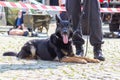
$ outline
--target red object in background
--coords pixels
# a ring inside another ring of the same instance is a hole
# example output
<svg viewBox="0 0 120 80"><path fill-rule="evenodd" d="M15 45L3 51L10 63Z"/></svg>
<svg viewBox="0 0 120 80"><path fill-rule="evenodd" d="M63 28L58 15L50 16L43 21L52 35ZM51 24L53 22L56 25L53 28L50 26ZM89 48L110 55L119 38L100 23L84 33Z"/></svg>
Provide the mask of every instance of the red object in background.
<svg viewBox="0 0 120 80"><path fill-rule="evenodd" d="M104 0L99 0L101 4ZM110 2L110 0L107 1Z"/></svg>
<svg viewBox="0 0 120 80"><path fill-rule="evenodd" d="M101 4L103 1L103 0L99 0Z"/></svg>

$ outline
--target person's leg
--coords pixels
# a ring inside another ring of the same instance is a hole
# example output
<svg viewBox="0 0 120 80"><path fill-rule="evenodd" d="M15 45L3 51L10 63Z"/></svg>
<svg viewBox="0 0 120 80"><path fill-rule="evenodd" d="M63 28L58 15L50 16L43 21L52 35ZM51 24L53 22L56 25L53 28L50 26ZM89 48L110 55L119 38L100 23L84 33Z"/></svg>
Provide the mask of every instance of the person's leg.
<svg viewBox="0 0 120 80"><path fill-rule="evenodd" d="M14 35L23 36L24 32L23 30L17 29L12 29L7 33L10 35Z"/></svg>
<svg viewBox="0 0 120 80"><path fill-rule="evenodd" d="M21 26L22 22L21 24L21 18L17 18L16 21L16 28L21 29L22 29L22 24Z"/></svg>
<svg viewBox="0 0 120 80"><path fill-rule="evenodd" d="M80 6L81 0L66 0L66 8L68 16L68 17L72 19L73 25L73 29L74 33L73 38L73 44L75 45L76 49L76 54L82 56L83 56L83 49L82 45L84 44L84 40L83 40L81 31L80 20L81 9Z"/></svg>
<svg viewBox="0 0 120 80"><path fill-rule="evenodd" d="M100 9L100 5L98 1L99 0L90 0L92 1L85 0L89 2L87 3L88 5L87 4L88 9L88 17L90 18L88 18L90 22L89 26L90 34L90 42L91 44L94 48L94 58L104 61L105 59L103 56L101 46L102 43L103 45L103 40L102 42L103 38L102 30L101 19Z"/></svg>
<svg viewBox="0 0 120 80"><path fill-rule="evenodd" d="M67 12L65 11L61 12L60 13L60 18L63 20L68 20Z"/></svg>

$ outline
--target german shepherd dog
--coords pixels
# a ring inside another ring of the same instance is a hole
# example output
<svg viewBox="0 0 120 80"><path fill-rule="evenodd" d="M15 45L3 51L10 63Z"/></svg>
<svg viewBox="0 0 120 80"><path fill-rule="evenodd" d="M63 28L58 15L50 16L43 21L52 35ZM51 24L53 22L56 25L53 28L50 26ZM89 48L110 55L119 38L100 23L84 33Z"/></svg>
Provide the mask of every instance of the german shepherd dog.
<svg viewBox="0 0 120 80"><path fill-rule="evenodd" d="M34 59L49 60L51 61L56 59L61 62L67 62L84 63L90 62L93 63L97 63L100 61L96 59L93 59L82 57L75 56L73 52L72 45L72 36L74 35L72 29L72 24L71 20L61 20L56 14L56 23L57 27L55 33L52 34L49 39L37 39L31 40L25 43L24 45L19 52L20 53L10 52L6 52L2 55L5 56L15 56L22 59Z"/></svg>

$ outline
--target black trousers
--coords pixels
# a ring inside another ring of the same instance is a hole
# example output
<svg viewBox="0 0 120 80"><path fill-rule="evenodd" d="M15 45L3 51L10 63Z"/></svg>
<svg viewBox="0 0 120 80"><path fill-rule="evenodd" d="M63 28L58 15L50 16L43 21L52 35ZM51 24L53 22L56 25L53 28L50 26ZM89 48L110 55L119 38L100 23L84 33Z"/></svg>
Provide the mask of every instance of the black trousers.
<svg viewBox="0 0 120 80"><path fill-rule="evenodd" d="M73 29L75 33L75 35L73 37L73 43L76 45L80 45L80 46L84 44L84 39L82 37L82 28L84 28L84 26L88 26L89 24L90 39L91 46L92 45L94 46L99 44L101 45L104 42L102 41L103 37L102 31L101 18L100 9L100 5L98 1L99 0L84 0L83 10L81 13L81 7L80 9L81 4L81 0L66 0L66 8L68 16L72 18L73 24Z"/></svg>

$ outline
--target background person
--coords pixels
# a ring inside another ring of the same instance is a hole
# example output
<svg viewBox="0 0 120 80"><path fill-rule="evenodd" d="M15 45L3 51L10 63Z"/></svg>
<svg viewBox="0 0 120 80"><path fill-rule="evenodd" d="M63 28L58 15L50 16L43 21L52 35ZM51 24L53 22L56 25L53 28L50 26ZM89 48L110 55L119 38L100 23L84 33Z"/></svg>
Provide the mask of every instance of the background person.
<svg viewBox="0 0 120 80"><path fill-rule="evenodd" d="M8 35L12 35L23 36L28 36L29 35L29 31L28 31L27 27L24 26L22 16L22 11L21 9L18 13L18 16L16 20L15 21L15 28L11 28L8 32Z"/></svg>
<svg viewBox="0 0 120 80"><path fill-rule="evenodd" d="M68 20L67 12L65 11L60 11L60 16L62 20ZM67 0L59 0L59 6L61 7L65 7L66 1Z"/></svg>
<svg viewBox="0 0 120 80"><path fill-rule="evenodd" d="M16 21L18 22L16 23L22 23L22 27L24 27L24 15L29 13L30 10L25 8L22 8L22 10L20 10L20 13L23 13L19 16L21 16L21 18L20 22ZM30 4L30 1L28 0L21 0L18 2L22 3L21 2L23 3ZM19 14L18 13L18 15L19 15Z"/></svg>
<svg viewBox="0 0 120 80"><path fill-rule="evenodd" d="M18 15L15 21L15 28L21 29L24 28L22 16L22 11L21 9L18 13Z"/></svg>
<svg viewBox="0 0 120 80"><path fill-rule="evenodd" d="M29 35L29 31L27 27L24 26L24 19L23 21L24 14L28 14L28 9L23 8L23 9L18 12L18 17L16 19L15 24L15 28L11 29L8 31L8 35L13 35L24 36L28 36ZM18 2L29 3L29 0L21 0Z"/></svg>
<svg viewBox="0 0 120 80"><path fill-rule="evenodd" d="M29 10L25 8L21 8L23 9L18 12L18 16L15 22L15 28L11 29L8 31L8 35L13 35L24 36L28 36L29 35L29 31L27 27L24 26L24 19L23 21L24 17L23 19L24 15L24 14L28 14L28 12ZM21 0L18 2L26 3L30 3L29 0Z"/></svg>
<svg viewBox="0 0 120 80"><path fill-rule="evenodd" d="M24 26L22 17L22 13L21 9L18 13L18 16L15 22L15 28L11 28L8 32L8 35L12 35L23 36L28 36L29 35L29 31L28 31L27 27Z"/></svg>

